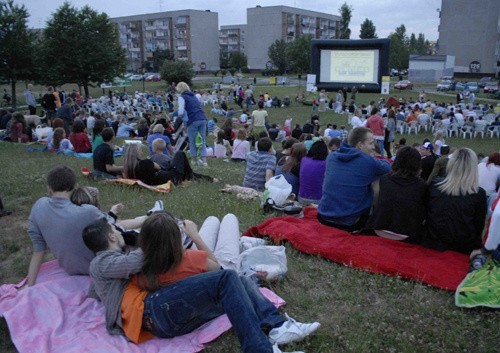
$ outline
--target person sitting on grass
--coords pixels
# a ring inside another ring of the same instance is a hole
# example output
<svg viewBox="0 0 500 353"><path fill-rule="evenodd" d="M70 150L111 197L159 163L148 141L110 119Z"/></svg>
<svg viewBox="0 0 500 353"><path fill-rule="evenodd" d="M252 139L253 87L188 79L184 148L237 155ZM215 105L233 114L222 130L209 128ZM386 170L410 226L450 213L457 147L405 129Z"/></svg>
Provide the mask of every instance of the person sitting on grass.
<svg viewBox="0 0 500 353"><path fill-rule="evenodd" d="M226 133L222 130L220 130L217 135L217 138L214 145L214 154L216 158L221 158L225 159L230 157L232 150L232 148L229 141L225 139L226 137Z"/></svg>
<svg viewBox="0 0 500 353"><path fill-rule="evenodd" d="M86 226L103 217L102 212L94 206L90 205L77 206L69 200L76 185L76 175L70 167L59 165L48 172L47 180L48 197L42 197L33 205L29 218L28 233L33 244L33 253L29 267L27 284L31 286L35 284L37 277L46 249L50 248L52 253L58 260L59 265L70 275L85 275L89 273L89 266L94 254L85 247L81 237L81 232Z"/></svg>
<svg viewBox="0 0 500 353"><path fill-rule="evenodd" d="M25 143L29 142L29 138L27 134L27 125L23 113L17 112L12 115L11 122L12 120L10 131L10 141L16 143Z"/></svg>
<svg viewBox="0 0 500 353"><path fill-rule="evenodd" d="M165 146L166 146L162 152L163 154L168 155L173 155L174 153L174 149L168 136L164 135L165 131L165 129L163 125L159 123L153 126L152 132L153 133L148 136L147 140L151 156L154 153L152 144L154 140L159 138L165 141Z"/></svg>
<svg viewBox="0 0 500 353"><path fill-rule="evenodd" d="M325 174L326 164L326 159L329 152L327 146L323 140L319 140L314 142L306 156L302 159L300 164L299 183L298 201L302 204L305 205L313 203L318 204L322 195L322 187Z"/></svg>
<svg viewBox="0 0 500 353"><path fill-rule="evenodd" d="M87 134L84 130L85 130L85 126L82 120L74 120L72 128L72 132L69 136L69 140L70 140L74 147L75 152L80 153L87 153L92 151L92 145L89 138Z"/></svg>
<svg viewBox="0 0 500 353"><path fill-rule="evenodd" d="M162 170L161 167L150 159L142 159L142 154L141 145L131 144L126 147L124 170L124 176L127 178L138 179L149 185L161 185L171 181L176 185L188 180L199 179L203 179L213 183L213 178L203 175L194 173L184 152L180 151L176 152L169 165L168 170Z"/></svg>
<svg viewBox="0 0 500 353"><path fill-rule="evenodd" d="M235 162L239 162L246 161L248 153L250 153L250 142L246 140L247 136L246 130L243 128L239 128L236 138L233 143L233 148L231 157L231 161Z"/></svg>
<svg viewBox="0 0 500 353"><path fill-rule="evenodd" d="M114 146L113 144L115 136L114 132L112 128L104 128L101 133L103 143L96 148L93 154L93 164L94 170L93 174L97 177L103 177L107 179L114 179L123 173L123 166L119 166L115 165L114 158Z"/></svg>
<svg viewBox="0 0 500 353"><path fill-rule="evenodd" d="M257 145L257 151L254 151L248 154L246 169L244 177L243 186L251 188L260 191L264 190L265 184L268 180L274 176L274 174L276 163L276 157L272 152L273 148L271 139L267 137L263 137L258 140Z"/></svg>
<svg viewBox="0 0 500 353"><path fill-rule="evenodd" d="M66 134L64 128L60 127L61 128L56 128L54 131L52 143L52 149L58 152L62 152L66 150L70 150L70 151L74 150L74 148L71 142L66 138Z"/></svg>
<svg viewBox="0 0 500 353"><path fill-rule="evenodd" d="M277 345L301 340L321 327L317 322L309 324L299 323L288 317L285 321L271 302L264 297L249 278L239 276L232 270L222 270L213 253L202 240L194 223L186 219L183 224L185 231L197 246L197 251L183 249L181 233L176 220L166 213L155 213L144 222L139 238L140 249L127 253L123 251L125 245L122 235L102 219L83 229L83 241L96 255L90 266L91 286L89 296L101 301L105 306L106 328L110 334L124 335L133 342L138 344L154 337L170 338L186 334L224 313L228 315L244 352L281 352Z"/></svg>
<svg viewBox="0 0 500 353"><path fill-rule="evenodd" d="M152 140L152 145L153 153L150 158L151 158L151 160L159 165L161 169L166 171L169 169L172 158L170 154L164 154L165 148L166 150L167 145L164 139L160 138L159 138Z"/></svg>

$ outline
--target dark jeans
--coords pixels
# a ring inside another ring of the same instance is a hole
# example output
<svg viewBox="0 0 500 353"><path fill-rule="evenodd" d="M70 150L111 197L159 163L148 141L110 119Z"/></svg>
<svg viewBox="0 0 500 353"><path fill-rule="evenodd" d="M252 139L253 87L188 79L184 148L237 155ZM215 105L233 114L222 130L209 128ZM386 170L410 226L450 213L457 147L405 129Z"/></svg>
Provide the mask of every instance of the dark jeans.
<svg viewBox="0 0 500 353"><path fill-rule="evenodd" d="M202 179L213 183L213 178L211 177L196 173L194 173L187 158L186 154L182 151L179 151L174 154L174 156L170 162L168 170L161 170L157 172L157 181L154 185L158 185L163 184L171 180L176 185L186 180L193 180Z"/></svg>
<svg viewBox="0 0 500 353"><path fill-rule="evenodd" d="M28 107L29 109L30 115L36 115L36 107L34 106L29 105Z"/></svg>
<svg viewBox="0 0 500 353"><path fill-rule="evenodd" d="M201 274L186 278L180 281L162 288L155 292L148 295L144 301L143 327L158 337L167 338L183 335L192 331L210 320L223 314L227 314L235 330L243 351L248 353L263 352L273 352L272 346L263 330L268 331L275 327L281 326L284 321L281 317L279 312L270 301L262 295L254 283L248 277L241 277L231 270L220 270Z"/></svg>
<svg viewBox="0 0 500 353"><path fill-rule="evenodd" d="M322 217L318 212L317 217L318 220L321 224L325 225L343 230L350 232L358 231L363 229L369 217L369 210L366 211L366 212L362 214L356 222L352 225L350 225L340 224L328 219Z"/></svg>

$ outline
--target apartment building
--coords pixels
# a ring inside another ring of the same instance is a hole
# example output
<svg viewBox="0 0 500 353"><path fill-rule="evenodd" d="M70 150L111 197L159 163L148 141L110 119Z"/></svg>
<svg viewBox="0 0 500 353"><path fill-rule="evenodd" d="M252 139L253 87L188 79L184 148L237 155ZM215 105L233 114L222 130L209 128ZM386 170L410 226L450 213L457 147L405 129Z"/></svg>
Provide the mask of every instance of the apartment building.
<svg viewBox="0 0 500 353"><path fill-rule="evenodd" d="M257 7L247 9L247 27L245 51L248 58L248 65L250 69L265 69L269 64L269 59L267 54L269 46L279 39L283 39L289 42L302 35L310 35L314 38L319 39L335 39L339 38L340 17L329 14L285 6L270 6L266 7L256 6Z"/></svg>
<svg viewBox="0 0 500 353"><path fill-rule="evenodd" d="M219 44L222 55L226 55L228 57L235 52L242 52L246 54L246 39L247 25L243 24L237 25L224 25L220 27L219 34Z"/></svg>
<svg viewBox="0 0 500 353"><path fill-rule="evenodd" d="M126 50L129 63L128 70L136 72L142 72L145 61L152 61L154 52L158 50L171 50L177 60L190 60L194 65L195 70L214 70L219 68L219 52L213 49L219 47L218 28L218 13L209 11L191 10L173 11L112 18L111 21L117 25L121 47Z"/></svg>
<svg viewBox="0 0 500 353"><path fill-rule="evenodd" d="M484 0L480 2L476 2L465 0L442 0L440 12L439 36L437 54L455 56L455 72L474 72L488 74L498 74L500 69L500 0Z"/></svg>

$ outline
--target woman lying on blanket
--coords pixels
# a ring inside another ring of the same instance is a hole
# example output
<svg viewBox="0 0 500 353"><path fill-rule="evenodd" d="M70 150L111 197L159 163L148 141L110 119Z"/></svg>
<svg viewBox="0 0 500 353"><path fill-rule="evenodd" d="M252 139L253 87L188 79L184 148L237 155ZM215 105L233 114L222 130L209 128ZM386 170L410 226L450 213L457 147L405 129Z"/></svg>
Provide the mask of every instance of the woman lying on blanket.
<svg viewBox="0 0 500 353"><path fill-rule="evenodd" d="M120 233L115 231L104 218L83 229L84 244L97 254L90 266L93 287L89 294L97 294L96 298L102 301L106 310L106 324L109 334L125 334L132 342L139 343L154 337L170 338L191 332L210 320L226 313L234 327L243 352L281 352L277 345L301 340L320 327L319 323L305 324L299 323L288 317L286 322L271 302L264 297L249 278L238 276L233 270L222 270L213 253L203 241L194 222L184 221L185 231L194 242L199 250L183 250L180 230L175 220L166 213L155 213L144 222L140 237L140 250L123 253L124 242Z"/></svg>
<svg viewBox="0 0 500 353"><path fill-rule="evenodd" d="M149 185L159 185L167 183L170 179L176 186L185 180L202 179L213 182L213 178L200 174L194 173L184 152L180 151L176 152L170 162L169 170L162 170L161 167L150 159L142 159L141 145L135 144L129 144L126 149L124 167L124 176L127 178L138 179Z"/></svg>

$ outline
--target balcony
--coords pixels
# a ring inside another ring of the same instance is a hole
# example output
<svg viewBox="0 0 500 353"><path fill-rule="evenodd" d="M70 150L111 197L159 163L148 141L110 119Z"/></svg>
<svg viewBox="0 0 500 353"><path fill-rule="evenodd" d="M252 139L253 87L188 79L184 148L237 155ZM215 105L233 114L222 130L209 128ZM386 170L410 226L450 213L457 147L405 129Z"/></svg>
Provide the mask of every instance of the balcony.
<svg viewBox="0 0 500 353"><path fill-rule="evenodd" d="M179 51L183 51L187 50L187 46L185 45L180 45L176 46L176 49Z"/></svg>

